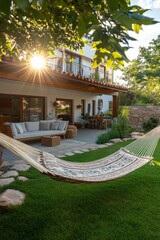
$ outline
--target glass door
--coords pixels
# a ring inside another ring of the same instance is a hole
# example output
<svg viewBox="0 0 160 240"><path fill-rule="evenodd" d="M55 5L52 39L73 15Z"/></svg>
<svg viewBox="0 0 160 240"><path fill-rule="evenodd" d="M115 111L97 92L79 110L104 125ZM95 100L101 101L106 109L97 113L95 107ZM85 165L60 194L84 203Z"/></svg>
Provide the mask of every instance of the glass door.
<svg viewBox="0 0 160 240"><path fill-rule="evenodd" d="M64 99L56 99L56 101L58 104L56 108L56 111L57 119L60 119L70 121L68 122L72 123L72 110L73 102L72 100Z"/></svg>
<svg viewBox="0 0 160 240"><path fill-rule="evenodd" d="M44 103L43 98L39 97L29 97L25 96L27 97L22 97L22 121L38 121L43 119L43 115Z"/></svg>

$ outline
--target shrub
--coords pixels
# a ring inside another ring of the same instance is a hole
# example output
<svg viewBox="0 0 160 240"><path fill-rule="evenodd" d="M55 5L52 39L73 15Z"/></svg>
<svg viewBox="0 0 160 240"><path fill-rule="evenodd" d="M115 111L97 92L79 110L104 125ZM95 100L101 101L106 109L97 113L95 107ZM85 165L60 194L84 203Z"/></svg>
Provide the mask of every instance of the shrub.
<svg viewBox="0 0 160 240"><path fill-rule="evenodd" d="M157 126L158 126L158 120L154 118L150 118L148 121L144 122L142 126L145 132L147 132L151 130Z"/></svg>
<svg viewBox="0 0 160 240"><path fill-rule="evenodd" d="M129 126L128 121L128 116L129 112L127 107L123 107L120 109L120 113L117 120L117 123L113 124L110 131L104 133L97 137L97 139L96 143L101 144L108 142L110 139L117 138L121 138L129 136L130 132L131 134L132 128Z"/></svg>

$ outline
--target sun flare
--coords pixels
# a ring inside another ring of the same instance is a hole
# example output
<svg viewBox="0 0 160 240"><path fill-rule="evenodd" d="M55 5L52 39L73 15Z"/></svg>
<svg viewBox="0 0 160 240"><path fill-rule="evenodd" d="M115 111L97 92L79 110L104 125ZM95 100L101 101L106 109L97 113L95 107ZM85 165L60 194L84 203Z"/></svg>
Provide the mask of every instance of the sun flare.
<svg viewBox="0 0 160 240"><path fill-rule="evenodd" d="M45 60L42 56L38 55L34 55L30 60L31 66L36 69L43 69L45 66Z"/></svg>

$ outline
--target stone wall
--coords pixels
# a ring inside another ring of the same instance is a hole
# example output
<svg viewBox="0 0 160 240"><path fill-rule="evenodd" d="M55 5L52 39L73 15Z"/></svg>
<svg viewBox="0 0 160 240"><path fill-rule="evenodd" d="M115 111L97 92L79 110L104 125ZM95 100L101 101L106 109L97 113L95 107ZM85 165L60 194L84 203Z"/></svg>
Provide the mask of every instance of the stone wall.
<svg viewBox="0 0 160 240"><path fill-rule="evenodd" d="M157 119L159 122L160 124L160 106L157 106L147 105L145 106L129 106L129 122L132 127L133 127L134 131L143 131L142 124L151 118L151 117Z"/></svg>

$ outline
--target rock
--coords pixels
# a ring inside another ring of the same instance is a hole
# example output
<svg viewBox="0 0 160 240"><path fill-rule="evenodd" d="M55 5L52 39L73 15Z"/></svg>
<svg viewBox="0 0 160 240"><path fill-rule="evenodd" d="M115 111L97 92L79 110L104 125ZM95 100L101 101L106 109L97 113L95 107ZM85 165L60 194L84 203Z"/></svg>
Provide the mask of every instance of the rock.
<svg viewBox="0 0 160 240"><path fill-rule="evenodd" d="M1 187L9 184L13 182L14 180L14 178L6 178L2 179L1 177L0 181L0 185Z"/></svg>
<svg viewBox="0 0 160 240"><path fill-rule="evenodd" d="M25 171L29 170L29 169L31 166L27 164L23 163L21 164L17 164L10 168L12 169L20 171Z"/></svg>
<svg viewBox="0 0 160 240"><path fill-rule="evenodd" d="M112 146L114 144L110 142L106 144L108 145L106 146Z"/></svg>
<svg viewBox="0 0 160 240"><path fill-rule="evenodd" d="M132 132L131 135L132 138L137 139L141 138L144 134L145 133L137 132Z"/></svg>
<svg viewBox="0 0 160 240"><path fill-rule="evenodd" d="M101 144L101 145L96 146L99 148L105 148L107 146L105 144Z"/></svg>
<svg viewBox="0 0 160 240"><path fill-rule="evenodd" d="M5 172L2 171L0 171L0 175L1 175Z"/></svg>
<svg viewBox="0 0 160 240"><path fill-rule="evenodd" d="M8 189L0 195L0 207L6 207L11 206L20 205L24 202L25 196L25 194L17 190L9 189Z"/></svg>
<svg viewBox="0 0 160 240"><path fill-rule="evenodd" d="M0 176L4 178L11 177L15 177L19 175L17 171L13 170L9 170L11 171L8 171L2 175Z"/></svg>
<svg viewBox="0 0 160 240"><path fill-rule="evenodd" d="M73 152L77 154L82 154L83 152L79 150L74 150Z"/></svg>
<svg viewBox="0 0 160 240"><path fill-rule="evenodd" d="M68 156L73 156L75 154L71 152L66 152L65 155Z"/></svg>
<svg viewBox="0 0 160 240"><path fill-rule="evenodd" d="M116 139L111 139L110 142L116 143L123 142L123 140L119 138L114 138Z"/></svg>
<svg viewBox="0 0 160 240"><path fill-rule="evenodd" d="M16 179L23 181L25 181L30 180L26 177L22 176L18 176L18 178Z"/></svg>
<svg viewBox="0 0 160 240"><path fill-rule="evenodd" d="M86 148L82 148L81 151L85 152L89 152L90 150Z"/></svg>
<svg viewBox="0 0 160 240"><path fill-rule="evenodd" d="M123 141L127 141L132 140L134 139L127 137L129 138L123 138Z"/></svg>

